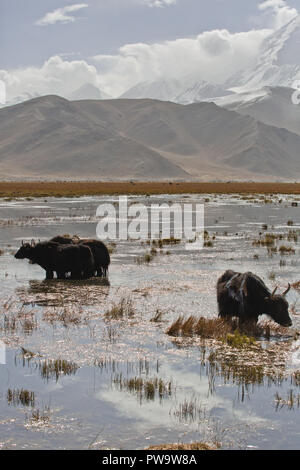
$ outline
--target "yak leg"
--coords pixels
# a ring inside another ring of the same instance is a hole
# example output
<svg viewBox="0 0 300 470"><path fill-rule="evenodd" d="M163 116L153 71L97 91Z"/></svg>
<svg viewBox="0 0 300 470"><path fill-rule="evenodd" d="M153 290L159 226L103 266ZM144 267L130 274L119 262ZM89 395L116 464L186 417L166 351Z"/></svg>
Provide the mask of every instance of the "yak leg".
<svg viewBox="0 0 300 470"><path fill-rule="evenodd" d="M85 271L84 274L84 278L88 279L96 276L97 275L97 271L93 270L87 270L89 271Z"/></svg>
<svg viewBox="0 0 300 470"><path fill-rule="evenodd" d="M96 277L103 277L102 271L102 267L99 265L98 264L95 268L95 273Z"/></svg>
<svg viewBox="0 0 300 470"><path fill-rule="evenodd" d="M95 273L87 271L83 271L81 275L81 278L84 279L88 279L94 276L92 275Z"/></svg>
<svg viewBox="0 0 300 470"><path fill-rule="evenodd" d="M57 272L57 278L61 280L64 279L66 279L65 273L63 272Z"/></svg>
<svg viewBox="0 0 300 470"><path fill-rule="evenodd" d="M218 316L222 318L225 318L229 316L228 313L229 311L230 313L230 308L228 308L228 301L225 301L228 299L224 299L224 297L218 295L217 301L218 305Z"/></svg>
<svg viewBox="0 0 300 470"><path fill-rule="evenodd" d="M221 309L222 310L219 310L218 316L221 318L227 318L231 315L228 315L228 314L225 310Z"/></svg>
<svg viewBox="0 0 300 470"><path fill-rule="evenodd" d="M75 280L82 279L82 273L79 271L72 271L71 274L71 279Z"/></svg>
<svg viewBox="0 0 300 470"><path fill-rule="evenodd" d="M46 279L48 280L52 280L54 276L54 274L52 270L46 270Z"/></svg>

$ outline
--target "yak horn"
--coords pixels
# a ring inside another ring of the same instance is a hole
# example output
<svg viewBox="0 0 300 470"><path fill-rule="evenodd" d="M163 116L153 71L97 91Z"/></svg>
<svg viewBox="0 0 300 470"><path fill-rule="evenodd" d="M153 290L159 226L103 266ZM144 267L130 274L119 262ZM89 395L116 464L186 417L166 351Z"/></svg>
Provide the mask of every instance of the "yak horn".
<svg viewBox="0 0 300 470"><path fill-rule="evenodd" d="M282 295L285 296L286 296L289 291L290 291L291 287L290 282L288 285L288 288L284 291Z"/></svg>
<svg viewBox="0 0 300 470"><path fill-rule="evenodd" d="M278 288L278 286L276 286L271 295L271 297L274 296Z"/></svg>

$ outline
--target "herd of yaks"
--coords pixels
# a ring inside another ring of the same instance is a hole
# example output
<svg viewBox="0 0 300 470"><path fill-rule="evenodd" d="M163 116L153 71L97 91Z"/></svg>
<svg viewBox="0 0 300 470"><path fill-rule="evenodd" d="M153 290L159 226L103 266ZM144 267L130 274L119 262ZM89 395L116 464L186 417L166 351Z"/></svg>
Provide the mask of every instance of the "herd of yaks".
<svg viewBox="0 0 300 470"><path fill-rule="evenodd" d="M36 243L33 241L30 243L22 243L22 245L15 255L15 259L28 259L31 264L37 264L43 268L46 272L46 279L53 279L55 272L58 279L66 279L69 275L73 279L85 279L96 276L106 278L110 261L110 255L107 247L102 241L94 239L81 239L78 237L57 236L47 241Z"/></svg>
<svg viewBox="0 0 300 470"><path fill-rule="evenodd" d="M46 270L46 279L53 279L55 272L58 279L86 279L92 277L107 277L110 260L109 250L102 241L94 239L81 239L77 237L56 236L48 241L40 242L23 243L15 255L15 259L28 259L31 264L37 264ZM242 321L257 321L260 315L267 314L277 323L283 326L288 327L292 325L292 321L289 315L289 305L285 297L290 289L291 285L281 294L276 294L277 288L272 292L268 289L262 279L250 272L240 273L228 270L217 281L217 298L220 317L237 317Z"/></svg>

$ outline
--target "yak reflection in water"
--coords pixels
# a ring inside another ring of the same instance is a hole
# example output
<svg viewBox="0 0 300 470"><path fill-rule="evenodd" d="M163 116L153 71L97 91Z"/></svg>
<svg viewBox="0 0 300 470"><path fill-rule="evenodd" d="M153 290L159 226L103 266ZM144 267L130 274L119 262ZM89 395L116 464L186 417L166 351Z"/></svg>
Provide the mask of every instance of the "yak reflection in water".
<svg viewBox="0 0 300 470"><path fill-rule="evenodd" d="M51 306L61 306L67 303L76 303L86 305L92 305L101 302L101 298L105 298L109 295L110 283L107 278L92 278L84 280L47 280L39 281L30 279L28 288L19 288L15 290L24 305Z"/></svg>

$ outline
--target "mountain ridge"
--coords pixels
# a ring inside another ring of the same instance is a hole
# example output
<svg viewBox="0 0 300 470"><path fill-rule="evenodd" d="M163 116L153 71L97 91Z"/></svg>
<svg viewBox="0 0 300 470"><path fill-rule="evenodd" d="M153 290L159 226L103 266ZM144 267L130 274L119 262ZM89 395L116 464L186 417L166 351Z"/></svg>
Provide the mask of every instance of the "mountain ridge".
<svg viewBox="0 0 300 470"><path fill-rule="evenodd" d="M259 181L269 179L282 181L300 179L300 163L299 158L300 136L285 130L262 123L249 116L245 116L207 102L185 105L154 100L91 100L69 101L53 94L0 110L0 171L5 176L45 178L74 178L162 180L167 179L188 180L199 179L214 180L243 179Z"/></svg>

